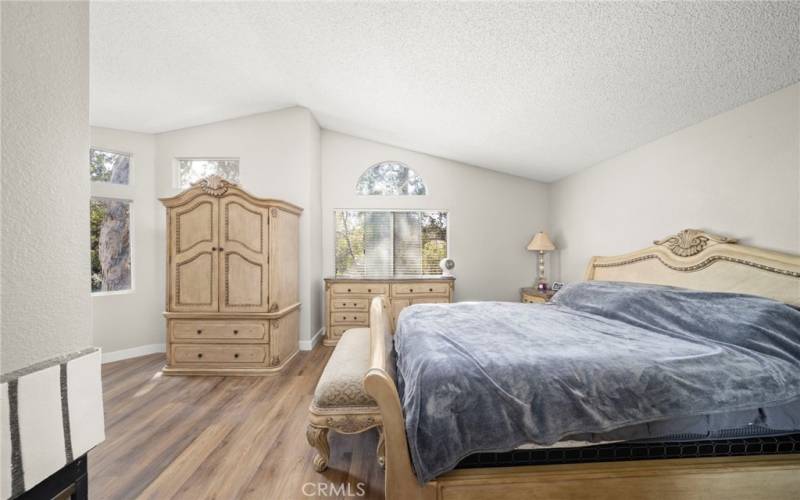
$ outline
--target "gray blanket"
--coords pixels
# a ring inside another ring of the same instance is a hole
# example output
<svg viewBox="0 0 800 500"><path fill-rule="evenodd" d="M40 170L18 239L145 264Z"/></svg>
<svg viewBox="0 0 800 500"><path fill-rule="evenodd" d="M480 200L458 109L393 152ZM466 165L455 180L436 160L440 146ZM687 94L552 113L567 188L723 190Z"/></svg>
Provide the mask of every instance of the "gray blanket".
<svg viewBox="0 0 800 500"><path fill-rule="evenodd" d="M800 399L800 311L775 301L745 295L700 292L668 287L600 282L588 282L567 286L546 305L487 302L414 305L401 312L395 337L398 378L411 454L418 479L423 483L455 467L464 456L480 451L508 451L528 442L547 446L571 435L603 432L629 425L666 419L780 405Z"/></svg>

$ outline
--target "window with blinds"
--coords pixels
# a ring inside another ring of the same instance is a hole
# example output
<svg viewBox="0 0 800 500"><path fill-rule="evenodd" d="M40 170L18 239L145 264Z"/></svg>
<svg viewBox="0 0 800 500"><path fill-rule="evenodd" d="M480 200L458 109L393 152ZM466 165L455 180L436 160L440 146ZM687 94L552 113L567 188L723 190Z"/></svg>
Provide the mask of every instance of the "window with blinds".
<svg viewBox="0 0 800 500"><path fill-rule="evenodd" d="M336 236L335 247L336 277L403 277L440 275L439 261L447 256L448 213L444 211L384 211L336 210L335 215Z"/></svg>

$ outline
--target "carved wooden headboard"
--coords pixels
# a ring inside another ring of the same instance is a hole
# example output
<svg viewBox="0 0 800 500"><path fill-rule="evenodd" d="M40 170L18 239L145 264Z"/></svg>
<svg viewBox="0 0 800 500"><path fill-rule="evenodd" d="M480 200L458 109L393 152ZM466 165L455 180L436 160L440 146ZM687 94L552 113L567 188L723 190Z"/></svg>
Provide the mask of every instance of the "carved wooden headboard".
<svg viewBox="0 0 800 500"><path fill-rule="evenodd" d="M608 257L594 257L590 260L586 274L586 280L621 281L669 285L700 290L743 293L767 297L800 307L800 256L740 245L734 239L715 235L692 229L686 229L675 235L655 241L653 246L624 255Z"/></svg>

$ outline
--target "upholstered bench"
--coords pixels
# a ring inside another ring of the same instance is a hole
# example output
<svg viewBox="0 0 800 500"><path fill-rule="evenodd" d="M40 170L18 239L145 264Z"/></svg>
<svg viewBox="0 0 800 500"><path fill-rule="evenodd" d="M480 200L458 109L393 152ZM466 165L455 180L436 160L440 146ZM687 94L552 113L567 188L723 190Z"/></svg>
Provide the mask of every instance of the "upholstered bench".
<svg viewBox="0 0 800 500"><path fill-rule="evenodd" d="M326 470L330 456L330 451L327 433L331 430L344 434L351 434L363 432L374 427L378 429L379 439L377 454L380 465L384 466L384 445L381 416L376 403L363 389L363 379L368 369L370 360L370 335L369 328L354 328L344 332L333 352L318 382L312 402L309 409L310 415L307 431L308 443L318 451L314 459L314 467L317 472Z"/></svg>

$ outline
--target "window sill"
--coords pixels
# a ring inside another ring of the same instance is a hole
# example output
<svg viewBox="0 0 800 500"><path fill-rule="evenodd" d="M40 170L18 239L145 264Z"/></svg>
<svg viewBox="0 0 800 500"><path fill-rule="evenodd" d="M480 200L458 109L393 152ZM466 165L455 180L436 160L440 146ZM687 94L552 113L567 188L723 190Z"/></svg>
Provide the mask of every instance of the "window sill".
<svg viewBox="0 0 800 500"><path fill-rule="evenodd" d="M132 294L135 290L131 288L131 289L115 291L108 291L90 292L91 297L104 297L108 296L127 295Z"/></svg>

